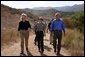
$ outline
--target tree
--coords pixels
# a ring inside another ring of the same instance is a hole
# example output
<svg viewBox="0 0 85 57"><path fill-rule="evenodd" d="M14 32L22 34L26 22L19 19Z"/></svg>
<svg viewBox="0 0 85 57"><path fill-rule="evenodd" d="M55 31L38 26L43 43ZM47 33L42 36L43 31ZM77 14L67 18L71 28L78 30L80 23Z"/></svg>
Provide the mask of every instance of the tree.
<svg viewBox="0 0 85 57"><path fill-rule="evenodd" d="M81 12L75 12L72 16L72 20L76 28L77 26L78 30L79 28L81 32L84 27L84 11L79 11Z"/></svg>

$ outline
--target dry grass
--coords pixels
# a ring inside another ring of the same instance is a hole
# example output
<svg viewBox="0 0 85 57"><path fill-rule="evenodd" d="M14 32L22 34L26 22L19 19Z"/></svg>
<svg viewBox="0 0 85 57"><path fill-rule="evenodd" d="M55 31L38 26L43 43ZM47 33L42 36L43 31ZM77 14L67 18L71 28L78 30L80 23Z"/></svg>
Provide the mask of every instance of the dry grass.
<svg viewBox="0 0 85 57"><path fill-rule="evenodd" d="M5 46L9 46L11 44L12 45L14 43L19 41L19 35L17 30L13 28L9 28L11 29L1 30L1 47Z"/></svg>
<svg viewBox="0 0 85 57"><path fill-rule="evenodd" d="M67 29L66 31L66 35L63 39L63 43L62 43L65 48L69 50L70 53L71 51L71 55L74 56L84 56L84 35L77 30Z"/></svg>
<svg viewBox="0 0 85 57"><path fill-rule="evenodd" d="M66 35L67 36L63 37L62 42L63 48L64 46L67 50L68 48L68 50L71 54L73 56L84 56L84 35L77 30L67 29L66 31ZM13 28L9 28L11 29L1 30L1 47L5 47L8 46L8 47L14 44L15 43L20 41L20 39L17 29ZM33 33L31 30L30 37Z"/></svg>
<svg viewBox="0 0 85 57"><path fill-rule="evenodd" d="M7 29L2 29L1 32L1 46L3 49L6 45L8 47L14 44L15 43L19 42L20 40L20 34L17 29L18 28L5 28ZM30 31L30 35L34 34L33 33L31 29Z"/></svg>

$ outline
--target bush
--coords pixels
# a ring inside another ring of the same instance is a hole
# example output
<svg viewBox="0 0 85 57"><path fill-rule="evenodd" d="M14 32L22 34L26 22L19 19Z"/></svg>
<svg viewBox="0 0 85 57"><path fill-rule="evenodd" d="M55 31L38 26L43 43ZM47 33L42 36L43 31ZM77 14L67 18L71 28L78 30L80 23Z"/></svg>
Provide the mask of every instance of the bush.
<svg viewBox="0 0 85 57"><path fill-rule="evenodd" d="M80 12L76 12L71 16L73 17L71 17L73 22L76 28L77 27L79 29L81 30L79 31L85 31L83 30L84 26L84 12L82 11Z"/></svg>
<svg viewBox="0 0 85 57"><path fill-rule="evenodd" d="M68 29L66 31L66 35L63 39L63 43L62 43L65 48L68 49L72 56L83 56L84 54L84 35L81 35L83 34L78 31L79 30L74 29L76 30Z"/></svg>
<svg viewBox="0 0 85 57"><path fill-rule="evenodd" d="M70 28L74 29L72 28L74 28L74 24L70 17L64 17L64 19L65 27Z"/></svg>
<svg viewBox="0 0 85 57"><path fill-rule="evenodd" d="M1 47L6 46L8 46L13 43L19 42L19 36L17 32L19 32L15 29L13 28L9 28L11 29L1 30Z"/></svg>

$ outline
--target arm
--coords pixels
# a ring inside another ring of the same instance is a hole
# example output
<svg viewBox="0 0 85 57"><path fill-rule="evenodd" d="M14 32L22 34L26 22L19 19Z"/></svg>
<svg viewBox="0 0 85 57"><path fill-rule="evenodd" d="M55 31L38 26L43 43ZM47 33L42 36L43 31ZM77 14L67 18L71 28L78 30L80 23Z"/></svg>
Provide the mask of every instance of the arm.
<svg viewBox="0 0 85 57"><path fill-rule="evenodd" d="M46 37L47 25L45 21L44 28L44 34Z"/></svg>
<svg viewBox="0 0 85 57"><path fill-rule="evenodd" d="M28 31L31 31L31 26L29 22L30 21L27 21L28 29Z"/></svg>
<svg viewBox="0 0 85 57"><path fill-rule="evenodd" d="M31 26L28 20L28 26L31 30Z"/></svg>
<svg viewBox="0 0 85 57"><path fill-rule="evenodd" d="M50 26L50 31L52 32L53 31L54 23L53 21Z"/></svg>
<svg viewBox="0 0 85 57"><path fill-rule="evenodd" d="M18 29L17 36L21 35L19 33L19 32L21 29L21 22L19 22Z"/></svg>
<svg viewBox="0 0 85 57"><path fill-rule="evenodd" d="M21 25L20 21L19 23L18 27L18 31L20 31Z"/></svg>
<svg viewBox="0 0 85 57"><path fill-rule="evenodd" d="M34 33L36 30L36 24L34 22L33 31Z"/></svg>
<svg viewBox="0 0 85 57"><path fill-rule="evenodd" d="M52 24L48 23L47 33L50 29L50 25Z"/></svg>

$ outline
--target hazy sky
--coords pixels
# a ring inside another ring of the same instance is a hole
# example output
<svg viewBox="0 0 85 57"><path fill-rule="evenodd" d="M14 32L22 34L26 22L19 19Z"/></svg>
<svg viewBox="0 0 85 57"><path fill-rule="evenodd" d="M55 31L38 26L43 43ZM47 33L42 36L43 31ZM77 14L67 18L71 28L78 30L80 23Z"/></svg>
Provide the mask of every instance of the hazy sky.
<svg viewBox="0 0 85 57"><path fill-rule="evenodd" d="M67 6L71 6L77 4L83 4L85 2L83 1L1 1L1 5L2 4L9 6L13 8L27 8L40 7L58 7Z"/></svg>

